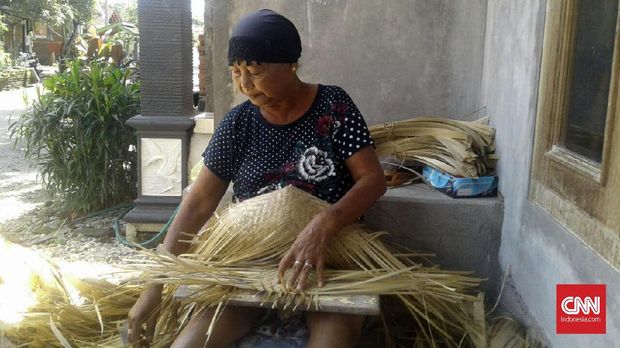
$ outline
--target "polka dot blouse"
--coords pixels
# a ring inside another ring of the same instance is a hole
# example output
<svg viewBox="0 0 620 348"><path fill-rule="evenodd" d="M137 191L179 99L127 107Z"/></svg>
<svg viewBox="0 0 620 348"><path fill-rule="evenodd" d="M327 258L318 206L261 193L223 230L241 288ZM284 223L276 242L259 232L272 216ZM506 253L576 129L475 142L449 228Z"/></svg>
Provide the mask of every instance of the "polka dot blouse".
<svg viewBox="0 0 620 348"><path fill-rule="evenodd" d="M228 181L233 180L234 199L239 201L278 189L289 185L293 185L331 203L338 201L354 184L353 180L345 164L345 160L363 148L373 145L366 123L356 106L346 92L339 87L319 85L317 96L308 111L296 121L286 125L276 125L268 123L261 114L259 108L247 101L235 107L227 114L218 127L203 155L205 165L217 176Z"/></svg>

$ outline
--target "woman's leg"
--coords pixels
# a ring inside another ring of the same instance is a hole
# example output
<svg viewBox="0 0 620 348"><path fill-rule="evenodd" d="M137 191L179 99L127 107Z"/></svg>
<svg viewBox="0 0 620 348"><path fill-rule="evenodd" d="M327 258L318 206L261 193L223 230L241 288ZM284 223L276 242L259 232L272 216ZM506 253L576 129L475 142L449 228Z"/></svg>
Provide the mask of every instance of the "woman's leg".
<svg viewBox="0 0 620 348"><path fill-rule="evenodd" d="M207 338L206 334L210 325L215 309L210 309L204 310L194 315L186 326L175 340L171 347L177 348L186 347L227 347L248 333L266 311L258 308L227 306L223 311L215 324L210 338L207 344L205 344Z"/></svg>
<svg viewBox="0 0 620 348"><path fill-rule="evenodd" d="M354 347L361 333L365 320L366 316L330 313L306 312L306 322L310 332L310 338L308 344L309 348L318 347L324 348L333 347Z"/></svg>

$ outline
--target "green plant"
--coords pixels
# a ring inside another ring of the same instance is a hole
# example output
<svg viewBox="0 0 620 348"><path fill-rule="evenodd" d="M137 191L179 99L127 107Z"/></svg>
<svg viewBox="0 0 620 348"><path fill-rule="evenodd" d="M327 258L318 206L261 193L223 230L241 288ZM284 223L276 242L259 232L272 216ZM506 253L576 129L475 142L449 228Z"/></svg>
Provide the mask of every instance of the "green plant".
<svg viewBox="0 0 620 348"><path fill-rule="evenodd" d="M0 70L11 66L12 64L10 54L5 53L4 50L4 45L0 44ZM0 12L0 37L3 37L4 33L9 29L6 25L3 20L4 18L2 14Z"/></svg>
<svg viewBox="0 0 620 348"><path fill-rule="evenodd" d="M2 47L0 45L0 70L7 68L12 66L12 61L11 56L9 53L5 53Z"/></svg>
<svg viewBox="0 0 620 348"><path fill-rule="evenodd" d="M44 183L51 193L61 198L61 206L74 213L81 213L111 206L135 197L136 191L136 168L135 135L132 129L124 124L127 119L139 113L139 85L127 83L129 71L115 66L95 61L82 66L78 60L70 62L68 72L44 80L45 93L40 93L30 109L16 122L11 125L11 137L15 139L15 144L21 143L27 158L40 167Z"/></svg>
<svg viewBox="0 0 620 348"><path fill-rule="evenodd" d="M3 35L7 30L8 32L8 28L4 22L4 17L2 13L0 13L0 35Z"/></svg>
<svg viewBox="0 0 620 348"><path fill-rule="evenodd" d="M139 32L137 27L131 23L117 22L98 28L90 27L88 32L80 36L76 40L76 49L78 50L80 59L97 60L103 62L112 63L132 71L130 81L136 81L139 77L139 70L138 61L134 59L137 55L139 38ZM115 55L114 52L120 45L122 55ZM93 50L93 45L99 45L97 50Z"/></svg>
<svg viewBox="0 0 620 348"><path fill-rule="evenodd" d="M139 31L137 27L132 24L117 22L118 23L113 23L100 28L96 29L96 35L103 40L103 44L97 53L97 57L109 57L112 55L113 47L117 45L121 46L126 57L121 61L116 64L125 64L131 61L128 55L134 56L136 52L134 52L139 40Z"/></svg>
<svg viewBox="0 0 620 348"><path fill-rule="evenodd" d="M137 25L138 23L138 1L132 1L130 2L122 3L118 3L112 6L112 10L113 9L118 12L123 22L131 23Z"/></svg>

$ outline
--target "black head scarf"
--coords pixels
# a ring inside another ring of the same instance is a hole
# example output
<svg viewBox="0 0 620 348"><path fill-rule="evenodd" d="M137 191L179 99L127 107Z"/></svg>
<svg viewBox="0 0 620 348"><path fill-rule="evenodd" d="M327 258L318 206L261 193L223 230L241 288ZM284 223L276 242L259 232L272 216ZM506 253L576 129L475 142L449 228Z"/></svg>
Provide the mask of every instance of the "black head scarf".
<svg viewBox="0 0 620 348"><path fill-rule="evenodd" d="M296 63L301 55L301 42L299 34L296 28L292 22L283 16L274 11L267 9L263 9L242 17L234 29L229 42L228 57L229 65L238 62L244 61L248 63L254 61L258 63L264 62L269 63Z"/></svg>

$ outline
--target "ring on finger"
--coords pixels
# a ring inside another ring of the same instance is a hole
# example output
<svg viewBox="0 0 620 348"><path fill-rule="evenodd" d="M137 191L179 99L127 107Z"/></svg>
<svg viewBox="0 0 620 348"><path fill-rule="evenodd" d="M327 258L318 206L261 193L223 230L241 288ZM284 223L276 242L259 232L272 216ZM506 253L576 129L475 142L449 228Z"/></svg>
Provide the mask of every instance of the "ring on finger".
<svg viewBox="0 0 620 348"><path fill-rule="evenodd" d="M313 265L307 262L304 263L304 268L306 267L310 267L308 268L312 269L315 267Z"/></svg>

